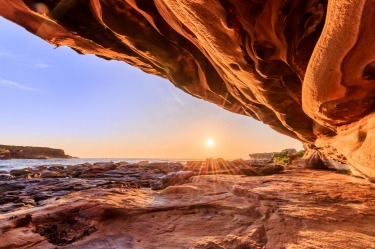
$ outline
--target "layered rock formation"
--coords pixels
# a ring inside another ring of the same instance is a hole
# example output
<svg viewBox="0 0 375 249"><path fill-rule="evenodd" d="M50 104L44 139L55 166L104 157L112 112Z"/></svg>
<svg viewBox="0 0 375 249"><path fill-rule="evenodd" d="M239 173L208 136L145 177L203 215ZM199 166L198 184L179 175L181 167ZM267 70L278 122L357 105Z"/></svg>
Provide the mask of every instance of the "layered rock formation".
<svg viewBox="0 0 375 249"><path fill-rule="evenodd" d="M124 187L141 188L150 188L154 190L160 190L172 185L182 184L188 182L191 177L197 175L227 175L260 176L276 174L280 173L284 171L284 166L272 164L256 165L251 165L242 160L227 161L220 159L209 159L205 161L199 161L190 162L185 165L178 162L145 163L145 162L134 163L120 162L116 163L112 162L89 164L91 163L63 166L65 165L43 165L32 168L26 168L10 170L10 172L0 170L0 214L15 210L21 208L28 208L43 205L44 201L48 199L60 197L77 191L100 187L111 188L120 188Z"/></svg>
<svg viewBox="0 0 375 249"><path fill-rule="evenodd" d="M64 150L44 147L19 146L1 145L0 146L0 159L37 159L60 158L73 158L70 156L65 154Z"/></svg>
<svg viewBox="0 0 375 249"><path fill-rule="evenodd" d="M249 154L249 161L254 162L273 162L273 155L277 152L271 152L267 153L255 153Z"/></svg>
<svg viewBox="0 0 375 249"><path fill-rule="evenodd" d="M264 0L209 0L203 1L181 0L38 0L1 0L0 5L0 15L24 27L29 31L56 46L66 45L83 54L91 53L107 59L120 60L140 68L146 72L169 79L175 86L196 97L210 101L230 111L250 116L265 123L277 131L311 145L317 150L340 161L348 163L359 174L375 181L375 115L374 110L375 84L375 34L373 26L375 17L375 0Z"/></svg>
<svg viewBox="0 0 375 249"><path fill-rule="evenodd" d="M76 179L65 179L65 184L54 184L35 184L35 179L27 179L7 185L6 194L24 198L38 188L41 195L47 191L60 194L37 200L0 214L0 248L32 248L37 249L62 248L77 249L168 248L214 249L309 248L373 248L375 241L375 212L374 185L365 180L326 171L319 171L290 169L283 174L268 176L249 177L228 175L215 175L193 176L188 184L172 186L160 191L155 191L116 184L88 184ZM30 181L29 188L19 188L24 181ZM66 184L69 180L71 185Z"/></svg>

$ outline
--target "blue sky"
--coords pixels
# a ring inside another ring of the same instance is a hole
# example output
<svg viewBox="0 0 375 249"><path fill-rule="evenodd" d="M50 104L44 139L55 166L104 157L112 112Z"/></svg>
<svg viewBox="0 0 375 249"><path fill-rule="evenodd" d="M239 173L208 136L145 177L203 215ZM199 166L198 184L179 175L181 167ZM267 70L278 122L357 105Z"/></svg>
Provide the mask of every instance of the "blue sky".
<svg viewBox="0 0 375 249"><path fill-rule="evenodd" d="M278 151L284 148L301 148L300 142L277 133L261 123L250 118L228 112L210 103L193 97L176 88L166 80L143 72L122 62L104 60L92 55L80 55L66 47L56 48L18 26L0 17L0 102L1 106L0 133L0 144L43 146L61 148L71 155L82 157L152 157L175 158L200 158L220 156L226 158L247 158L248 153L255 152ZM215 140L215 145L209 149L205 143L208 138Z"/></svg>

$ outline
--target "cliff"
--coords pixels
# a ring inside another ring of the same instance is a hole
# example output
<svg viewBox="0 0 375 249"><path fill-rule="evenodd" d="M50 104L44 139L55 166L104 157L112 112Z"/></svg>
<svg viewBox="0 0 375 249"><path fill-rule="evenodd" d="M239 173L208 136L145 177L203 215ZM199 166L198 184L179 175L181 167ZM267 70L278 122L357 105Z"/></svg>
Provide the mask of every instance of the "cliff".
<svg viewBox="0 0 375 249"><path fill-rule="evenodd" d="M0 159L37 159L60 158L73 158L70 156L65 154L64 150L42 147L19 146L0 145Z"/></svg>
<svg viewBox="0 0 375 249"><path fill-rule="evenodd" d="M249 161L256 162L273 162L273 155L277 152L271 152L267 153L255 153L249 154Z"/></svg>
<svg viewBox="0 0 375 249"><path fill-rule="evenodd" d="M69 46L82 55L90 53L103 58L123 61L139 68L146 72L169 79L175 86L196 97L207 100L233 112L253 117L281 133L300 140L318 152L350 165L353 172L375 182L375 115L374 111L375 87L375 35L373 27L375 12L375 0L286 0L248 0L212 0L202 1L180 0L156 0L152 1L130 0L62 0L58 1L4 0L0 2L0 15L24 27L29 31L56 46Z"/></svg>

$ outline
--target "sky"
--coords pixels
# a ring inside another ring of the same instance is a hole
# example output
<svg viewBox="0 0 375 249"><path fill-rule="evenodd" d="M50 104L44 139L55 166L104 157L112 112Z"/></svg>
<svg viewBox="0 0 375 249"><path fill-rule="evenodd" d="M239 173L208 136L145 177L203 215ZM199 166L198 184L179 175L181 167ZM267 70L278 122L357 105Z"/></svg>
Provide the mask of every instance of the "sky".
<svg viewBox="0 0 375 249"><path fill-rule="evenodd" d="M22 28L0 17L0 103L1 107L0 130L0 144L50 147L64 149L67 154L83 158L168 158L201 159L209 157L222 157L227 159L242 158L247 159L249 153L280 151L285 148L301 149L301 143L274 131L264 124L249 117L231 113L211 103L191 96L174 87L170 82L159 77L147 74L136 68L119 61L107 61L92 55L80 55L67 47L56 48Z"/></svg>

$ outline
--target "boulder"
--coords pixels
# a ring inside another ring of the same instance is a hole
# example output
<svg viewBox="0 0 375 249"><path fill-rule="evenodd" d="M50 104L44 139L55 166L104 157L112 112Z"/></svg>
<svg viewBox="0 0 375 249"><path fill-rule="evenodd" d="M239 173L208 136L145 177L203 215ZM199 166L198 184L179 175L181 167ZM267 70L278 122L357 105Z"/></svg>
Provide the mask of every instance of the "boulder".
<svg viewBox="0 0 375 249"><path fill-rule="evenodd" d="M304 145L305 151L306 151L302 159L299 160L295 163L306 168L325 169L332 169L342 171L347 171L351 170L349 166L349 165L346 164L336 160L320 152L315 146L309 145ZM355 175L360 176L362 176L357 172L354 169L353 171Z"/></svg>
<svg viewBox="0 0 375 249"><path fill-rule="evenodd" d="M12 170L8 173L10 173L10 175L15 176L21 176L29 174L34 170L31 168L24 168L22 169L16 170Z"/></svg>
<svg viewBox="0 0 375 249"><path fill-rule="evenodd" d="M191 171L178 171L176 172L172 172L166 175L154 180L150 180L149 182L152 190L160 190L165 188L169 186L182 184L187 182L188 181L190 177L194 176L194 173Z"/></svg>
<svg viewBox="0 0 375 249"><path fill-rule="evenodd" d="M53 165L47 168L49 171L60 171L64 170L64 166L62 165Z"/></svg>
<svg viewBox="0 0 375 249"><path fill-rule="evenodd" d="M110 162L106 162L102 163L94 163L92 167L92 169L100 169L104 171L117 169L116 168L119 166L116 163Z"/></svg>
<svg viewBox="0 0 375 249"><path fill-rule="evenodd" d="M272 163L273 161L273 155L277 152L272 152L268 153L253 153L249 154L250 159L249 160L250 163Z"/></svg>
<svg viewBox="0 0 375 249"><path fill-rule="evenodd" d="M64 178L68 176L66 175L68 174L57 171L44 171L41 176L43 178Z"/></svg>

